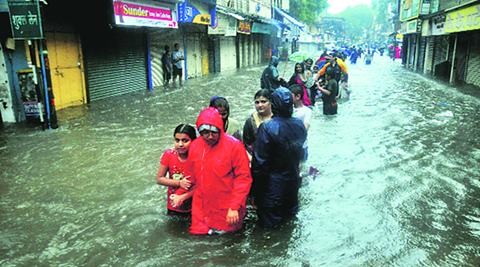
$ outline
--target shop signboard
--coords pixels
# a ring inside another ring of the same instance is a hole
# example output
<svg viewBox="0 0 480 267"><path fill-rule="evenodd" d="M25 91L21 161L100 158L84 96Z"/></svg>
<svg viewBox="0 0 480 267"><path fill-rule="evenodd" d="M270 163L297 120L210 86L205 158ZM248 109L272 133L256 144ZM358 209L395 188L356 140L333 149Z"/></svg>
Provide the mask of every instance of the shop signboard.
<svg viewBox="0 0 480 267"><path fill-rule="evenodd" d="M418 17L420 13L420 9L422 1L423 0L404 0L401 5L400 12L400 21L404 22L405 21Z"/></svg>
<svg viewBox="0 0 480 267"><path fill-rule="evenodd" d="M442 35L446 34L445 31L445 17L443 14L442 16L434 17L432 20L432 27L431 29L432 35Z"/></svg>
<svg viewBox="0 0 480 267"><path fill-rule="evenodd" d="M23 69L18 71L19 88L21 94L21 98L23 105L26 118L32 117L36 118L40 117L40 103L39 99L41 98L38 93L34 80L34 75L32 69Z"/></svg>
<svg viewBox="0 0 480 267"><path fill-rule="evenodd" d="M239 21L238 24L237 32L239 33L246 34L251 34L252 30L252 24L250 22L244 21Z"/></svg>
<svg viewBox="0 0 480 267"><path fill-rule="evenodd" d="M399 33L395 35L395 40L398 42L402 42L403 40L403 36L404 38L403 34Z"/></svg>
<svg viewBox="0 0 480 267"><path fill-rule="evenodd" d="M9 15L11 24L13 39L43 39L43 32L39 4L38 0L8 0Z"/></svg>
<svg viewBox="0 0 480 267"><path fill-rule="evenodd" d="M255 22L253 22L252 28L251 32L253 33L257 33L270 34L272 33L272 26L268 24L259 23Z"/></svg>
<svg viewBox="0 0 480 267"><path fill-rule="evenodd" d="M401 33L404 34L408 34L417 33L421 31L421 24L419 20L415 19L410 21L404 22L401 25Z"/></svg>
<svg viewBox="0 0 480 267"><path fill-rule="evenodd" d="M209 5L198 1L186 0L183 2L178 4L178 22L187 23L192 23L196 24L209 25L215 28L216 16L216 9L215 5Z"/></svg>
<svg viewBox="0 0 480 267"><path fill-rule="evenodd" d="M480 29L480 4L477 5L450 12L446 15L445 28L445 32L450 33L476 30Z"/></svg>
<svg viewBox="0 0 480 267"><path fill-rule="evenodd" d="M167 7L155 6L143 4L114 0L113 2L115 21L115 25L136 26L152 27L163 28L178 28L177 18L176 11L171 9Z"/></svg>
<svg viewBox="0 0 480 267"><path fill-rule="evenodd" d="M211 35L219 35L232 36L236 36L237 20L229 16L221 14L217 14L217 22L215 27L208 27L208 34Z"/></svg>

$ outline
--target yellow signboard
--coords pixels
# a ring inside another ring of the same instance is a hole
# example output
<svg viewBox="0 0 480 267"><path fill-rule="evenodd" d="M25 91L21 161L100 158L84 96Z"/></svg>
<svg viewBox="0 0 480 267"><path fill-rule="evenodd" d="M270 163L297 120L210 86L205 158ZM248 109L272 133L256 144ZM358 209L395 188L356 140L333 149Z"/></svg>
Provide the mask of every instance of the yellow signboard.
<svg viewBox="0 0 480 267"><path fill-rule="evenodd" d="M480 5L475 5L477 6L473 6L448 13L446 17L445 26L445 32L449 33L474 30L480 29Z"/></svg>

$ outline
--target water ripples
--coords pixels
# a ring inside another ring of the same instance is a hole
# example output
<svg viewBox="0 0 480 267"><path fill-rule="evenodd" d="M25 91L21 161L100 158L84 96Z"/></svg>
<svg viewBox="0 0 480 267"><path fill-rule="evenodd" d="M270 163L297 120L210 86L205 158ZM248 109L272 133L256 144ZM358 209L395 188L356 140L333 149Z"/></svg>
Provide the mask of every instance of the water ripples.
<svg viewBox="0 0 480 267"><path fill-rule="evenodd" d="M350 67L351 100L339 104L339 115L327 118L321 114L321 105L313 110L313 120L309 133L309 164L321 171L316 179L306 178L301 189L301 210L297 219L276 230L264 230L255 226L256 216L250 212L243 232L219 237L200 237L188 235L188 221L166 215L166 189L154 184L160 157L165 149L172 146L173 129L180 123L194 124L199 111L206 106L213 95L224 95L230 102L232 116L242 123L254 109L253 100L263 67L255 67L188 81L183 89L131 94L60 111L60 129L45 132L23 127L8 127L0 133L0 161L2 169L0 183L0 211L2 215L0 239L1 265L131 265L148 266L168 265L267 266L474 266L479 264L480 252L480 132L480 98L424 78L384 59L377 59L372 66L358 65ZM279 73L290 73L294 66L281 63Z"/></svg>

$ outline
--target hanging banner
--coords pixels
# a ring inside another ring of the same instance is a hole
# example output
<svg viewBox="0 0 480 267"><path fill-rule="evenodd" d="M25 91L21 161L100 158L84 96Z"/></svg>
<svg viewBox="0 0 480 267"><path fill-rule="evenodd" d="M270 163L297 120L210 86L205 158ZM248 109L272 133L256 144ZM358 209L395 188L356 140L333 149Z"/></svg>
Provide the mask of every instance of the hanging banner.
<svg viewBox="0 0 480 267"><path fill-rule="evenodd" d="M219 35L232 36L236 36L237 20L231 17L226 15L218 14L217 17L217 23L216 27L208 27L208 34L211 35Z"/></svg>
<svg viewBox="0 0 480 267"><path fill-rule="evenodd" d="M445 28L445 32L449 33L475 30L480 29L480 5L476 5L456 11L450 12L446 15Z"/></svg>
<svg viewBox="0 0 480 267"><path fill-rule="evenodd" d="M244 21L239 21L238 24L237 32L239 33L246 34L251 34L251 29L252 27L250 22Z"/></svg>
<svg viewBox="0 0 480 267"><path fill-rule="evenodd" d="M115 21L116 25L135 26L155 27L162 28L178 28L177 18L176 11L170 9L166 7L152 6L147 5L114 0L113 2Z"/></svg>
<svg viewBox="0 0 480 267"><path fill-rule="evenodd" d="M213 27L215 26L216 16L216 10L215 6L208 5L200 2L186 0L182 3L178 3L178 22L188 23L192 23L205 25L209 25Z"/></svg>
<svg viewBox="0 0 480 267"><path fill-rule="evenodd" d="M40 13L39 4L38 0L8 0L9 14L11 24L13 39L43 39L43 32Z"/></svg>

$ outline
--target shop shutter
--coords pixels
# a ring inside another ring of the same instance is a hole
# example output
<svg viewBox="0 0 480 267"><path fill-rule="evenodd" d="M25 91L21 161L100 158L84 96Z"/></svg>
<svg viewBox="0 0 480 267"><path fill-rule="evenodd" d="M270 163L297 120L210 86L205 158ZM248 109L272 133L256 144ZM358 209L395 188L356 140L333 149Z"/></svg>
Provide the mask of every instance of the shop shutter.
<svg viewBox="0 0 480 267"><path fill-rule="evenodd" d="M93 101L110 97L147 89L146 56L146 46L144 33L118 29L112 31L93 36L83 36L83 40L87 83L89 94L89 100Z"/></svg>
<svg viewBox="0 0 480 267"><path fill-rule="evenodd" d="M162 87L164 83L163 78L163 72L161 60L162 56L164 52L164 46L167 45L170 47L170 51L174 52L174 44L179 42L181 51L185 51L182 38L179 30L175 29L154 29L149 31L150 39L151 66L152 70L152 77L153 85L154 89L158 89Z"/></svg>
<svg viewBox="0 0 480 267"><path fill-rule="evenodd" d="M429 37L427 37L426 51L424 73L432 74L433 57L434 43L435 37L433 36Z"/></svg>
<svg viewBox="0 0 480 267"><path fill-rule="evenodd" d="M419 53L417 64L417 70L423 72L424 68L426 51L427 43L427 37L420 37L420 42L419 49L418 53Z"/></svg>

